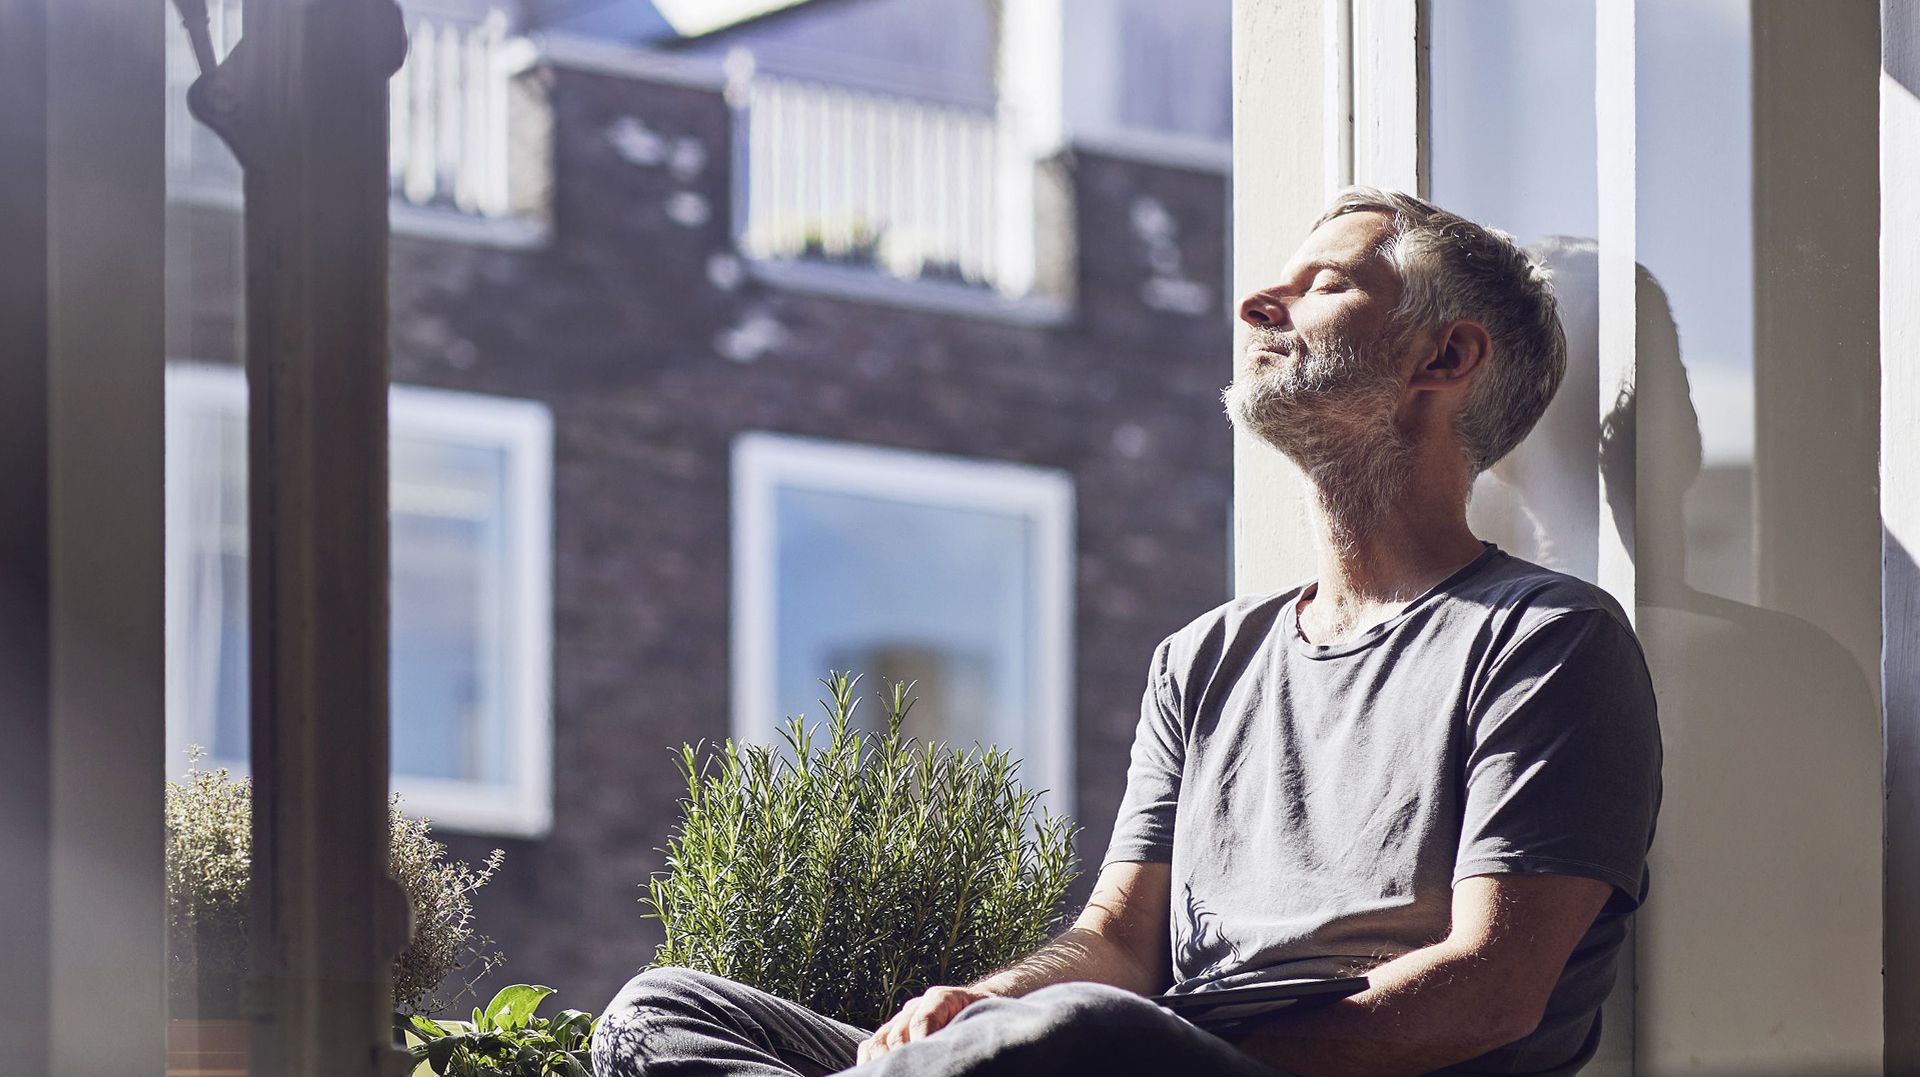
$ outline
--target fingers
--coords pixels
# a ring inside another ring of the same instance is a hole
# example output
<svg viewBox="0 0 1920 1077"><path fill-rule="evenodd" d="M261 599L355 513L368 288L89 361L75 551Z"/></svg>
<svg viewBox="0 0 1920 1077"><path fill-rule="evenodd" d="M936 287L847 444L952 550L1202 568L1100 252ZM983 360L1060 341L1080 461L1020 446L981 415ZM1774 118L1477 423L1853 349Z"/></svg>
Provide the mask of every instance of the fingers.
<svg viewBox="0 0 1920 1077"><path fill-rule="evenodd" d="M929 1035L946 1024L957 1010L952 1001L952 996L943 995L931 1000L923 998L922 1003L908 1019L905 1040L909 1041Z"/></svg>
<svg viewBox="0 0 1920 1077"><path fill-rule="evenodd" d="M863 1064L890 1049L894 1041L904 1027L904 1020L918 999L910 1001L901 1012L879 1027L869 1038L858 1045L856 1056L857 1062Z"/></svg>
<svg viewBox="0 0 1920 1077"><path fill-rule="evenodd" d="M858 1046L856 1054L857 1062L863 1064L893 1048L929 1035L946 1026L961 1010L981 996L961 988L938 987L908 1001L898 1013Z"/></svg>

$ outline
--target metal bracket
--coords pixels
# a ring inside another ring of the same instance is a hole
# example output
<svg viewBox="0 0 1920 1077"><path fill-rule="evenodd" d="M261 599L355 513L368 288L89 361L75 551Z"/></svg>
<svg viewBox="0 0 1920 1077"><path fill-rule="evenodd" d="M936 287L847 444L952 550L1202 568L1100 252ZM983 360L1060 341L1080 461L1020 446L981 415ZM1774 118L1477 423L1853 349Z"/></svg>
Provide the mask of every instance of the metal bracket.
<svg viewBox="0 0 1920 1077"><path fill-rule="evenodd" d="M256 130L265 117L246 107L256 74L246 35L236 42L223 61L215 55L206 0L172 0L187 31L200 74L187 90L189 112L222 139L245 170L258 162ZM403 64L409 46L403 14L394 0L310 0L296 5L304 33L355 36L364 41L364 75L389 80Z"/></svg>

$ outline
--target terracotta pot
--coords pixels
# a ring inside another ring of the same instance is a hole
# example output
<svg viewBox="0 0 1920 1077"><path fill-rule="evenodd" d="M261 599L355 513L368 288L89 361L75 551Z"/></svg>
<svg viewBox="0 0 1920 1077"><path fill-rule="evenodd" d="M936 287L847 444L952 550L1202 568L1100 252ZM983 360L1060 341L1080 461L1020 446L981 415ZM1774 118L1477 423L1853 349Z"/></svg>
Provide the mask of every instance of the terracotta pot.
<svg viewBox="0 0 1920 1077"><path fill-rule="evenodd" d="M171 1019L168 1026L166 1077L248 1077L249 1023L241 1019Z"/></svg>

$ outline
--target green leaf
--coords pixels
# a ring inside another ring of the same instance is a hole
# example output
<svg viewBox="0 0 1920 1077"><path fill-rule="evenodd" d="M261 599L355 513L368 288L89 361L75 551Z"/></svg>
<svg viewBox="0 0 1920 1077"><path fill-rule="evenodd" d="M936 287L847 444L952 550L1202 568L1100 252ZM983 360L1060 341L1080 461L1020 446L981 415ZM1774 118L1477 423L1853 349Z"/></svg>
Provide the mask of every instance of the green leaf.
<svg viewBox="0 0 1920 1077"><path fill-rule="evenodd" d="M564 1040L569 1035L585 1038L590 1032L594 1017L590 1014L576 1009L567 1009L561 1011L551 1022L551 1033L558 1039Z"/></svg>
<svg viewBox="0 0 1920 1077"><path fill-rule="evenodd" d="M541 1002L554 992L551 988L537 985L517 984L502 989L488 1004L485 1011L485 1017L492 1027L498 1029L518 1029L524 1027Z"/></svg>
<svg viewBox="0 0 1920 1077"><path fill-rule="evenodd" d="M476 1053L489 1054L509 1048L513 1045L512 1037L507 1033L499 1031L484 1031L467 1038L468 1048Z"/></svg>
<svg viewBox="0 0 1920 1077"><path fill-rule="evenodd" d="M435 1073L444 1075L448 1072L447 1067L455 1052L461 1044L461 1039L457 1037L445 1037L433 1041L427 1045L426 1058Z"/></svg>
<svg viewBox="0 0 1920 1077"><path fill-rule="evenodd" d="M415 1014L410 1017L408 1030L424 1040L433 1040L449 1035L449 1031L436 1022L424 1016Z"/></svg>

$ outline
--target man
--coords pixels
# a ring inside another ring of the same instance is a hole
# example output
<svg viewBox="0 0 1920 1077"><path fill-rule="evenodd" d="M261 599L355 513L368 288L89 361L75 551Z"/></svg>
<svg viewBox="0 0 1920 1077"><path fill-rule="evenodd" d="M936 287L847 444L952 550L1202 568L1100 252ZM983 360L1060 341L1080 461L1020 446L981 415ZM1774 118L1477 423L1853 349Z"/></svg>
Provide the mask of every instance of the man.
<svg viewBox="0 0 1920 1077"><path fill-rule="evenodd" d="M1090 902L1070 929L1029 957L970 985L932 988L871 1034L722 979L669 969L637 976L615 1001L594 1048L601 1074L853 1072L902 1077L1002 1074L1271 1074L1572 1073L1591 1055L1627 916L1646 896L1645 858L1658 805L1660 745L1649 676L1624 613L1600 589L1509 556L1471 534L1464 512L1473 477L1514 448L1547 406L1565 370L1565 344L1544 273L1504 236L1404 195L1354 187L1336 199L1278 279L1240 304L1250 343L1224 396L1232 422L1293 458L1316 495L1317 579L1283 593L1236 598L1170 636L1154 651L1121 812ZM1140 997L1358 970L1371 978L1367 991L1326 1006L1271 1015L1223 1040Z"/></svg>

